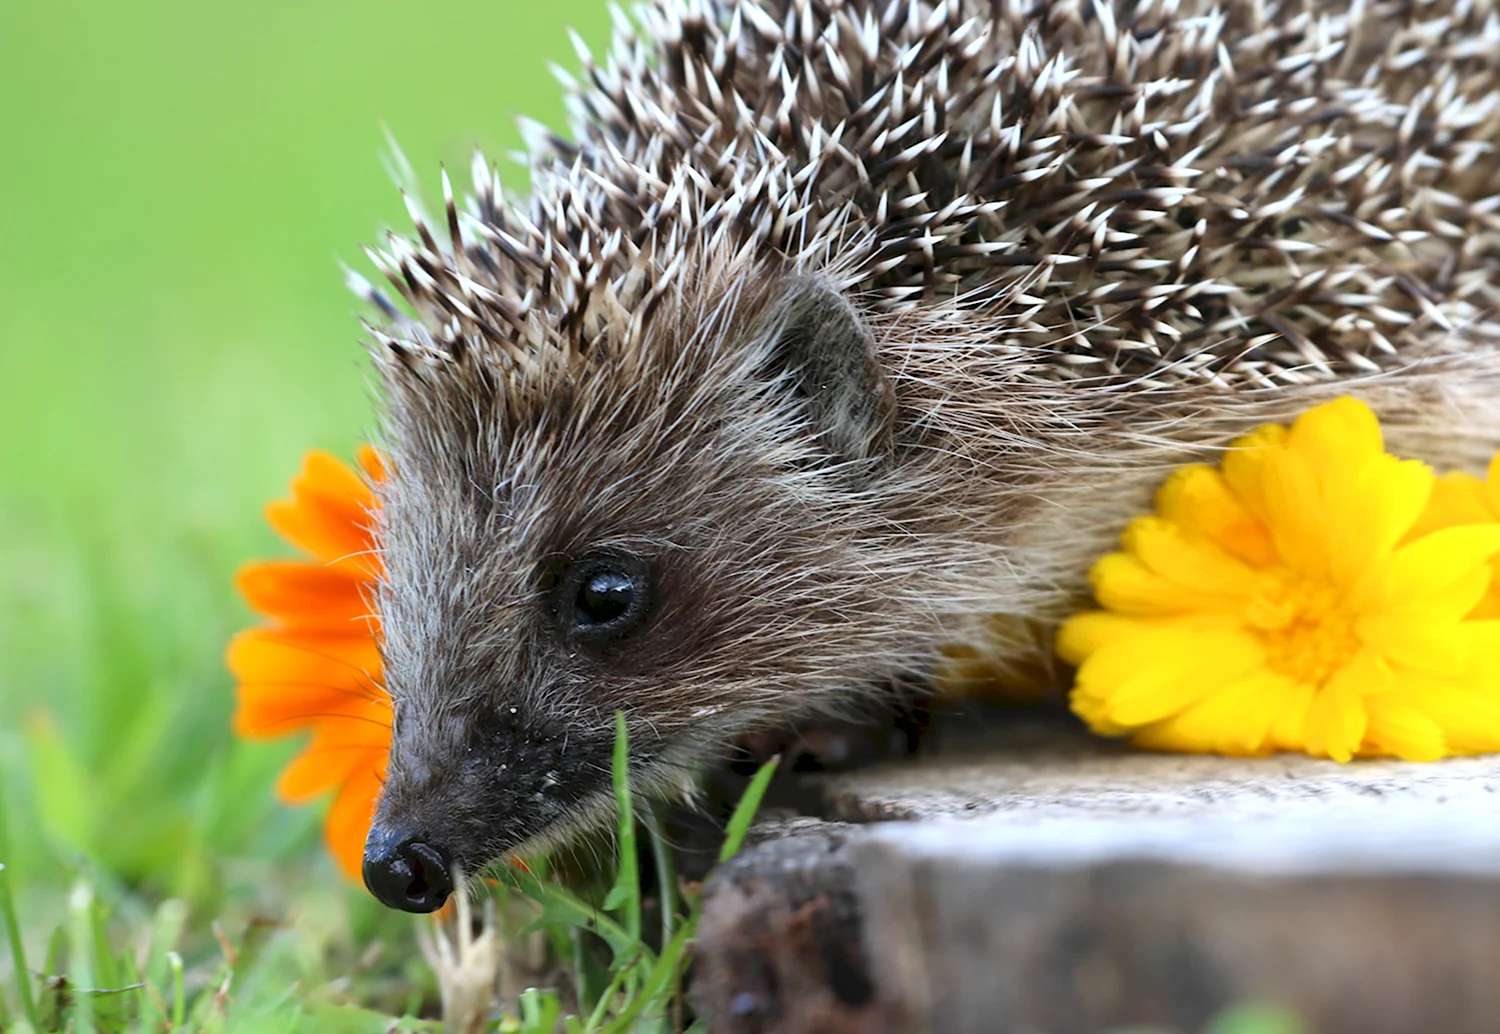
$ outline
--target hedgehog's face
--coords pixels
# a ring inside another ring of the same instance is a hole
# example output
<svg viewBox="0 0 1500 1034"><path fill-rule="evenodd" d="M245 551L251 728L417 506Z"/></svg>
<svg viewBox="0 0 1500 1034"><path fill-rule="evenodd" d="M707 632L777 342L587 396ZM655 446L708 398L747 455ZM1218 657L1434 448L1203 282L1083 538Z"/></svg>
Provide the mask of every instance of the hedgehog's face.
<svg viewBox="0 0 1500 1034"><path fill-rule="evenodd" d="M848 671L850 657L877 659L897 648L888 633L894 586L881 561L889 549L862 514L888 464L892 401L858 320L845 301L821 286L792 282L756 301L662 322L671 329L637 351L600 356L519 393L473 368L452 388L428 381L393 385L392 475L382 504L387 581L381 592L387 680L396 705L389 772L366 853L366 881L385 903L420 912L443 902L454 866L473 872L512 852L555 840L608 814L614 715L621 711L629 724L632 777L647 792L682 784L693 766L731 737L815 709L867 672Z"/></svg>

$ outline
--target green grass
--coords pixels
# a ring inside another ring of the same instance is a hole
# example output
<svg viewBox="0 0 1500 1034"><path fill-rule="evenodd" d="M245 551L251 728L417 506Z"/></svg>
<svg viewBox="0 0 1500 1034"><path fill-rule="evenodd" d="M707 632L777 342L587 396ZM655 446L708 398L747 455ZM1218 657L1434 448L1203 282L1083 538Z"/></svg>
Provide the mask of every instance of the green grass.
<svg viewBox="0 0 1500 1034"><path fill-rule="evenodd" d="M476 935L468 898L460 887L456 919L419 919L418 940L432 972L381 966L378 949L340 967L344 975L330 979L326 942L301 925L253 919L233 938L218 918L210 921L211 950L196 952L191 970L183 958L188 909L181 899L167 898L150 916L121 930L88 876L76 879L67 896L66 916L48 939L41 958L26 954L9 872L0 865L0 921L16 968L0 986L0 1029L23 1034L94 1031L104 1034L146 1034L157 1031L247 1032L270 1031L347 1032L409 1030L526 1034L669 1034L684 1027L681 981L698 921L697 897L682 892L666 867L658 891L662 928L656 941L642 927L642 885L637 867L637 814L628 779L628 742L623 717L618 717L612 778L618 810L619 867L607 894L587 895L548 878L544 869L508 870L484 893L484 928ZM564 988L527 988L508 1012L493 995L503 947L534 932L544 935L554 958L570 960ZM721 861L738 851L777 765L775 759L762 766L728 821ZM347 1000L378 998L383 983L406 1000L378 1010ZM435 974L444 1023L413 1018L413 1014L433 999ZM653 856L665 863L672 852L647 823ZM351 975L360 978L356 994L347 992ZM525 926L496 918L529 918Z"/></svg>

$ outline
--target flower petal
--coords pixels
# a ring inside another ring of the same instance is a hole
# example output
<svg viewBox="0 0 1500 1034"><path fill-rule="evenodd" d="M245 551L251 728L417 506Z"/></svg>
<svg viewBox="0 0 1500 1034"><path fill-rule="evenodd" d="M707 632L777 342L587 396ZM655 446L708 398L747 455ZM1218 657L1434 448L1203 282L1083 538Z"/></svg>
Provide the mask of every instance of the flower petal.
<svg viewBox="0 0 1500 1034"><path fill-rule="evenodd" d="M351 468L326 452L311 452L305 459L303 470L292 482L293 497L268 504L266 514L269 523L285 538L324 563L357 577L374 578L380 573L380 564L373 552L374 540L371 528L374 498L369 488Z"/></svg>
<svg viewBox="0 0 1500 1034"><path fill-rule="evenodd" d="M261 739L282 737L308 728L316 728L327 721L345 719L360 713L369 700L349 691L339 692L327 688L280 682L246 683L237 687L237 706L233 720L234 731L245 738Z"/></svg>
<svg viewBox="0 0 1500 1034"><path fill-rule="evenodd" d="M258 628L244 631L231 640L226 659L231 672L243 680L286 678L302 681L314 677L334 686L353 680L367 688L379 678L381 665L379 645L373 636L308 630Z"/></svg>
<svg viewBox="0 0 1500 1034"><path fill-rule="evenodd" d="M1056 653L1068 664L1078 666L1099 649L1145 627L1140 620L1100 610L1081 613L1067 620L1059 629L1056 642Z"/></svg>
<svg viewBox="0 0 1500 1034"><path fill-rule="evenodd" d="M1268 746L1277 750L1307 752L1307 738L1308 718L1316 692L1314 687L1299 683L1294 683L1282 701L1270 728L1268 736Z"/></svg>
<svg viewBox="0 0 1500 1034"><path fill-rule="evenodd" d="M1273 748L1269 738L1272 724L1298 689L1290 679L1269 670L1262 669L1212 691L1179 713L1143 729L1133 737L1133 742L1147 749L1198 753L1213 752L1231 755L1257 755L1267 753Z"/></svg>
<svg viewBox="0 0 1500 1034"><path fill-rule="evenodd" d="M1122 548L1155 573L1179 586L1207 596L1220 596L1225 610L1236 607L1255 590L1257 574L1253 568L1225 552L1209 539L1186 535L1178 524L1159 517L1144 517L1131 521L1122 537Z"/></svg>
<svg viewBox="0 0 1500 1034"><path fill-rule="evenodd" d="M1262 463L1262 488L1267 524L1278 552L1288 565L1306 577L1325 578L1329 569L1328 529L1320 487L1311 465L1303 455L1290 449L1269 450Z"/></svg>
<svg viewBox="0 0 1500 1034"><path fill-rule="evenodd" d="M1293 422L1287 438L1287 444L1307 458L1315 477L1326 482L1352 467L1356 467L1384 452L1383 438L1377 417L1366 403L1346 395L1307 410Z"/></svg>
<svg viewBox="0 0 1500 1034"><path fill-rule="evenodd" d="M1464 670L1468 654L1467 643L1458 622L1452 619L1417 617L1403 614L1385 613L1362 618L1358 626L1359 635L1368 648L1378 652L1397 665L1437 674L1458 675Z"/></svg>
<svg viewBox="0 0 1500 1034"><path fill-rule="evenodd" d="M1497 511L1491 508L1486 484L1469 474L1453 472L1436 478L1426 508L1407 534L1405 541L1413 541L1435 531L1459 525L1494 522L1497 518Z"/></svg>
<svg viewBox="0 0 1500 1034"><path fill-rule="evenodd" d="M1219 471L1205 465L1195 464L1180 468L1171 475L1157 494L1157 513L1190 531L1204 536L1230 554L1254 566L1267 567L1277 562L1278 558L1270 535L1231 490L1223 475Z"/></svg>
<svg viewBox="0 0 1500 1034"><path fill-rule="evenodd" d="M1354 585L1372 562L1392 550L1407 534L1427 506L1435 478L1430 468L1420 462L1399 460L1390 456L1377 456L1369 460L1347 478L1341 478L1326 485L1324 519L1327 523L1331 570L1339 585Z"/></svg>
<svg viewBox="0 0 1500 1034"><path fill-rule="evenodd" d="M1158 721L1194 703L1216 689L1249 673L1264 660L1264 651L1252 636L1238 632L1198 632L1169 627L1155 629L1115 641L1090 657L1077 672L1078 690L1101 701L1103 718L1112 726L1135 727Z"/></svg>
<svg viewBox="0 0 1500 1034"><path fill-rule="evenodd" d="M357 460L367 479L373 484L378 484L385 481L388 476L388 468L385 458L381 452L373 446L364 442L359 448L357 454Z"/></svg>
<svg viewBox="0 0 1500 1034"><path fill-rule="evenodd" d="M239 681L237 689L239 703L234 720L236 732L247 737L274 737L293 732L330 715L345 714L373 700L386 698L379 682L380 672L378 648L369 636L335 636L256 629L238 634L228 648L228 665Z"/></svg>
<svg viewBox="0 0 1500 1034"><path fill-rule="evenodd" d="M1402 613L1438 608L1449 614L1462 614L1474 604L1475 570L1489 571L1488 561L1500 551L1500 524L1460 526L1437 531L1397 549L1383 562L1372 568L1355 589L1352 598L1353 605L1365 614L1385 610Z"/></svg>
<svg viewBox="0 0 1500 1034"><path fill-rule="evenodd" d="M1385 682L1375 677L1380 669L1379 660L1363 650L1355 659L1337 672L1315 693L1307 717L1306 748L1308 753L1344 762L1351 759L1363 740L1367 724L1365 693L1384 687Z"/></svg>
<svg viewBox="0 0 1500 1034"><path fill-rule="evenodd" d="M1465 754L1500 751L1500 695L1493 691L1476 691L1455 682L1434 679L1424 681L1404 680L1403 690L1379 697L1381 705L1385 706L1387 695L1392 701L1419 711L1433 721L1443 733L1445 743L1450 753Z"/></svg>
<svg viewBox="0 0 1500 1034"><path fill-rule="evenodd" d="M1235 441L1226 452L1221 465L1226 483L1252 516L1264 525L1268 516L1264 493L1265 465L1268 459L1283 448L1288 437L1287 429L1279 425L1266 425Z"/></svg>
<svg viewBox="0 0 1500 1034"><path fill-rule="evenodd" d="M1468 645L1469 664L1464 682L1472 689L1484 692L1494 691L1500 699L1500 620L1488 619L1484 620L1472 619L1461 622L1460 627Z"/></svg>
<svg viewBox="0 0 1500 1034"><path fill-rule="evenodd" d="M1424 711L1405 702L1393 694L1381 694L1367 700L1368 721L1363 752L1415 761L1432 761L1443 757L1449 752L1442 728Z"/></svg>
<svg viewBox="0 0 1500 1034"><path fill-rule="evenodd" d="M350 880L360 881L363 861L363 852L385 775L385 760L382 754L378 759L373 757L352 772L332 804L325 820L325 843L341 869Z"/></svg>
<svg viewBox="0 0 1500 1034"><path fill-rule="evenodd" d="M283 771L277 785L278 794L288 803L303 803L346 781L354 770L372 758L383 759L390 749L390 711L371 708L366 715L350 715L347 720L327 721L317 726L310 744Z"/></svg>
<svg viewBox="0 0 1500 1034"><path fill-rule="evenodd" d="M288 804L305 804L327 791L341 786L354 768L365 761L364 752L348 751L330 754L315 744L311 744L293 758L283 770L276 784L277 796Z"/></svg>
<svg viewBox="0 0 1500 1034"><path fill-rule="evenodd" d="M1237 608L1239 602L1233 595L1195 589L1176 583L1152 570L1138 558L1125 553L1114 553L1103 556L1088 573L1095 597L1103 608L1138 617L1165 617L1201 610L1229 611Z"/></svg>
<svg viewBox="0 0 1500 1034"><path fill-rule="evenodd" d="M236 574L236 585L252 609L300 628L316 628L352 634L376 634L378 630L372 616L373 604L368 597L370 582L318 564L292 560L272 560L247 564Z"/></svg>

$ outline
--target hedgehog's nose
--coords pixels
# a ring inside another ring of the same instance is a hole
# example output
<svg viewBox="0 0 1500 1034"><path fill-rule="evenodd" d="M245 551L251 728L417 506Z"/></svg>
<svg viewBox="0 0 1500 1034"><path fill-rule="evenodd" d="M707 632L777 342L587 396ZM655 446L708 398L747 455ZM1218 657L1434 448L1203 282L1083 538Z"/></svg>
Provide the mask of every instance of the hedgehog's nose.
<svg viewBox="0 0 1500 1034"><path fill-rule="evenodd" d="M399 831L393 831L377 825L372 827L366 843L362 870L365 885L377 899L389 907L415 913L429 913L441 907L453 890L449 859L437 847Z"/></svg>

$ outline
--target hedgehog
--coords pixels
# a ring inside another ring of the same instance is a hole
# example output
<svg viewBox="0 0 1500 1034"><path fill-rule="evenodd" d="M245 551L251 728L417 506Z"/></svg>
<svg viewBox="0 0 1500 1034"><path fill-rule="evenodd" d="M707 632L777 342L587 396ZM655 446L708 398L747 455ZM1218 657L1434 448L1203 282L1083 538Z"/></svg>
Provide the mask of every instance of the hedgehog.
<svg viewBox="0 0 1500 1034"><path fill-rule="evenodd" d="M476 156L471 195L458 203L446 172L437 220L410 197L414 231L368 253L389 289L356 276L380 386L389 477L379 490L384 675L394 706L392 749L363 864L369 890L396 909L431 911L452 892L454 874L568 840L611 814L610 763L617 713L629 728L629 776L644 794L673 797L735 738L884 701L931 676L945 646L1005 622L1045 629L1086 597L1085 572L1174 465L1208 459L1239 435L1338 394L1363 398L1378 412L1394 450L1452 467L1476 466L1500 444L1500 18L1491 0L658 0L618 17L607 60L581 50L566 136L527 123L530 198L507 199L490 164Z"/></svg>

